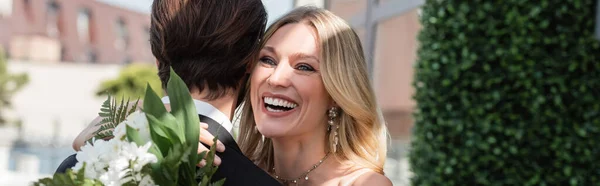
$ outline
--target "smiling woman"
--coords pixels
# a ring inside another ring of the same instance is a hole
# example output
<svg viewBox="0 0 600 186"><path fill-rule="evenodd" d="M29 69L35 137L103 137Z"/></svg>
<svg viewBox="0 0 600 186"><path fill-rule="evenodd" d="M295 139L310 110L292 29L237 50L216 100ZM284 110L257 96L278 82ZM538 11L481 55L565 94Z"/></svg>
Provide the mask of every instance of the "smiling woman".
<svg viewBox="0 0 600 186"><path fill-rule="evenodd" d="M257 63L253 68L245 101L252 103L243 105L239 141L243 152L256 163L284 184L321 185L391 185L390 180L383 175L383 166L386 155L386 128L377 105L367 74L362 48L356 34L345 21L326 10L309 7L301 7L291 12L275 22L267 31Z"/></svg>

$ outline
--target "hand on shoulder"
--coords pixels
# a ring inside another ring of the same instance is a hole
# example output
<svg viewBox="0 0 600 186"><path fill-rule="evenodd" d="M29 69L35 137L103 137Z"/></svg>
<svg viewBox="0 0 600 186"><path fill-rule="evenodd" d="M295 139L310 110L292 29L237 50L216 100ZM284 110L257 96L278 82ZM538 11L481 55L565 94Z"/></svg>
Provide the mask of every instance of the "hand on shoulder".
<svg viewBox="0 0 600 186"><path fill-rule="evenodd" d="M354 186L375 186L373 185L382 186L391 186L393 185L390 179L383 175L373 171L369 171L359 176L351 185Z"/></svg>
<svg viewBox="0 0 600 186"><path fill-rule="evenodd" d="M95 132L101 127L97 125L102 121L103 117L97 116L84 130L79 133L77 137L73 140L72 147L75 151L79 151L82 146L90 139L95 136ZM141 110L143 101L139 101L137 106L137 110ZM135 102L131 102L129 103L129 107L128 109L132 108Z"/></svg>
<svg viewBox="0 0 600 186"><path fill-rule="evenodd" d="M86 141L91 138L94 137L94 133L100 128L97 125L103 118L99 116L93 120L84 130L80 132L76 138L74 140L72 146L74 150L79 151L82 146L85 145Z"/></svg>

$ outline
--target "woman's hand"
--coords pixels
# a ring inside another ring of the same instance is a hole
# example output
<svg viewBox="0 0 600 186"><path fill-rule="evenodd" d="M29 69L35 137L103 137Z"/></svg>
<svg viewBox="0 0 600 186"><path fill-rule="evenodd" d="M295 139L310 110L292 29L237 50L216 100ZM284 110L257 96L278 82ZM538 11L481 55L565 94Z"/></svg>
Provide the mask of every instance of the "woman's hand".
<svg viewBox="0 0 600 186"><path fill-rule="evenodd" d="M79 133L79 134L74 140L72 144L73 149L77 151L80 151L80 149L84 144L85 146L86 141L90 139L95 136L95 132L101 127L96 125L99 123L100 123L103 118L99 116L93 120L84 130Z"/></svg>
<svg viewBox="0 0 600 186"><path fill-rule="evenodd" d="M202 152L208 151L211 149L206 148L203 144L210 146L214 145L213 138L214 140L214 136L207 130L209 126L208 124L200 122L200 126L201 128L199 137L198 152L196 153L200 154ZM223 152L225 151L225 147L224 145L221 141L217 140L216 151L219 152ZM214 159L213 164L217 166L221 164L221 160L216 154ZM202 167L206 165L206 162L203 158L197 166Z"/></svg>

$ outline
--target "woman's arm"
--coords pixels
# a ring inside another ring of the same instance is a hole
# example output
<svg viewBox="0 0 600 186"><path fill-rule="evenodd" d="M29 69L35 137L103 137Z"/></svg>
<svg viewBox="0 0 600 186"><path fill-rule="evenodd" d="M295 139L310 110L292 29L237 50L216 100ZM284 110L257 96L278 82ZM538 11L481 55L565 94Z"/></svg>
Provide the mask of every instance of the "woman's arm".
<svg viewBox="0 0 600 186"><path fill-rule="evenodd" d="M104 118L98 116L82 131L79 134L74 140L72 144L73 149L77 151L79 151L81 147L81 146L85 145L86 141L90 139L95 136L94 132L96 132L99 128L100 127L96 125Z"/></svg>
<svg viewBox="0 0 600 186"><path fill-rule="evenodd" d="M103 118L99 116L98 116L82 131L80 133L74 140L72 144L72 148L77 151L79 151L82 146L85 145L86 141L90 139L95 136L95 132L101 127L97 125L99 124ZM143 105L143 101L137 101L137 103L136 110L141 110L141 109ZM129 102L127 110L131 109L135 104L136 102ZM108 138L104 140L107 140L111 138Z"/></svg>

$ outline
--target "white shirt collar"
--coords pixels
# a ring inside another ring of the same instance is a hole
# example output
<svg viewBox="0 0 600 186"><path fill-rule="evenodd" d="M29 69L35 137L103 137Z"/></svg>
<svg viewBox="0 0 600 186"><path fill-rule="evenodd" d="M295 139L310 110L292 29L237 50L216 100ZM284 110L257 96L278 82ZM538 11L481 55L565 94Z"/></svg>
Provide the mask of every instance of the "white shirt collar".
<svg viewBox="0 0 600 186"><path fill-rule="evenodd" d="M232 132L233 125L227 116L216 108L210 104L199 100L193 99L196 109L199 115L202 115L210 118L221 124L229 133L233 133ZM164 104L169 104L170 102L169 98L170 97L166 96L161 99Z"/></svg>

